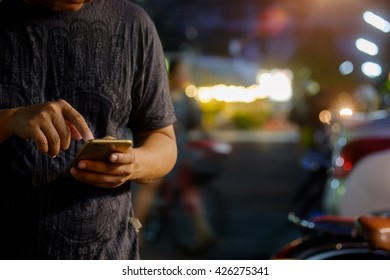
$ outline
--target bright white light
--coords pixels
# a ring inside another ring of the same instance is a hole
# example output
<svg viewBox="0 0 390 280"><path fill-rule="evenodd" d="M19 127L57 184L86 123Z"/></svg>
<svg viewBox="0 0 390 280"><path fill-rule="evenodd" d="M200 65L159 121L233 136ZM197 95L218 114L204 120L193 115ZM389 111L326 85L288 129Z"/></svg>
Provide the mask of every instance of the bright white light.
<svg viewBox="0 0 390 280"><path fill-rule="evenodd" d="M252 85L247 87L242 86L228 85L221 84L205 87L201 87L197 88L192 85L186 88L186 94L191 97L195 98L202 103L207 103L213 100L220 102L225 102L229 103L233 102L250 103L260 99L268 98L274 101L287 101L291 99L292 95L292 74L290 70L273 70L270 72L263 72L258 77L259 84Z"/></svg>
<svg viewBox="0 0 390 280"><path fill-rule="evenodd" d="M343 157L339 156L340 157L337 157L335 162L336 164L336 166L341 167L344 165L345 161Z"/></svg>
<svg viewBox="0 0 390 280"><path fill-rule="evenodd" d="M356 40L355 44L358 49L363 52L373 56L377 55L379 50L377 45L365 39L360 38Z"/></svg>
<svg viewBox="0 0 390 280"><path fill-rule="evenodd" d="M341 117L342 116L351 116L353 115L353 111L349 108L342 108L339 113Z"/></svg>
<svg viewBox="0 0 390 280"><path fill-rule="evenodd" d="M200 87L196 93L196 97L199 101L203 103L207 103L213 100L230 103L233 102L239 102L248 103L256 101L256 100L266 98L260 91L258 86L254 85L249 87L237 86L229 85L231 86L224 85L216 85L209 87Z"/></svg>
<svg viewBox="0 0 390 280"><path fill-rule="evenodd" d="M379 64L371 62L365 62L364 64L363 62L361 69L364 74L369 77L374 78L380 76L382 73L382 68Z"/></svg>
<svg viewBox="0 0 390 280"><path fill-rule="evenodd" d="M339 70L342 75L348 75L352 73L354 69L354 67L353 63L349 61L347 61L343 62L339 67Z"/></svg>
<svg viewBox="0 0 390 280"><path fill-rule="evenodd" d="M367 11L363 13L363 17L365 21L369 24L382 31L386 33L390 32L390 23L379 16L369 11Z"/></svg>
<svg viewBox="0 0 390 280"><path fill-rule="evenodd" d="M262 93L270 98L270 100L278 102L282 102L290 100L292 96L292 75L291 71L287 70L274 70L270 72L264 72L259 74L258 78L260 90Z"/></svg>

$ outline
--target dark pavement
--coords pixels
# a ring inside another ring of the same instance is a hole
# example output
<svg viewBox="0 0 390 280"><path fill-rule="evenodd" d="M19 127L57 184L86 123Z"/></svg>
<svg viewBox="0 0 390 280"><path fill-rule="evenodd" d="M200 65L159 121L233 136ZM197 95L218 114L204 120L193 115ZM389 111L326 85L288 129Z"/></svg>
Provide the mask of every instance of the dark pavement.
<svg viewBox="0 0 390 280"><path fill-rule="evenodd" d="M219 242L211 248L201 253L186 253L179 250L175 247L170 236L168 224L164 229L160 238L155 244L143 243L140 248L141 258L148 260L201 259L267 259L283 245L299 236L299 232L287 219L291 199L297 190L305 175L304 171L298 166L295 156L296 152L296 144L291 137L269 137L262 134L244 138L235 137L232 141L233 151L226 159L223 173L213 181L214 185L222 194L226 204L226 227L223 235L219 238ZM229 139L226 134L221 137Z"/></svg>

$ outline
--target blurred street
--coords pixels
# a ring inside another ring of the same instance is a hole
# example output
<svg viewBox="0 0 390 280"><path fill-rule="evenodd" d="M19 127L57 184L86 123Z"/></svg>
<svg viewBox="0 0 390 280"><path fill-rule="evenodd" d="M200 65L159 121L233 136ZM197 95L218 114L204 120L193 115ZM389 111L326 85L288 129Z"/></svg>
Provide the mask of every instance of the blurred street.
<svg viewBox="0 0 390 280"><path fill-rule="evenodd" d="M300 169L295 158L296 146L296 136L292 133L245 133L240 134L232 133L217 134L216 137L220 137L232 143L233 147L232 154L226 158L225 172L213 182L221 192L227 205L227 218L226 231L215 246L204 252L196 254L185 253L178 250L174 245L169 235L169 231L166 226L161 237L155 244L146 243L142 244L140 252L143 259L154 259L158 260L167 259L267 259L282 246L298 236L298 231L287 221L287 214L289 210L289 203L304 175L304 171Z"/></svg>
<svg viewBox="0 0 390 280"><path fill-rule="evenodd" d="M388 0L363 1L321 1L247 0L243 1L225 0L136 0L150 15L155 24L166 54L167 62L180 58L187 64L190 78L182 93L198 102L203 112L202 128L233 144L233 152L226 160L223 173L212 183L222 195L226 205L226 229L215 246L204 252L191 254L182 252L175 247L168 221L164 221L162 236L154 243L142 243L140 250L142 259L268 259L283 246L299 236L299 231L288 221L287 216L293 198L307 174L298 164L297 153L297 135L283 128L288 121L300 127L302 144L306 147L322 147L328 139L321 127L329 123L336 112L346 109L350 112L373 112L390 106L389 54L390 8ZM188 232L179 225L187 239Z"/></svg>

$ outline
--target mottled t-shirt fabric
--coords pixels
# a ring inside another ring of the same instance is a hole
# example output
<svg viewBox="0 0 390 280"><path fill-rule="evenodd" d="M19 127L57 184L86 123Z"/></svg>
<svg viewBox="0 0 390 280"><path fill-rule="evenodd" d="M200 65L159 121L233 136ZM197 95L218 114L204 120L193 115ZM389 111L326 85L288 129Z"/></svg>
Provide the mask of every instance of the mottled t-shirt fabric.
<svg viewBox="0 0 390 280"><path fill-rule="evenodd" d="M142 8L127 0L95 0L85 5L78 11L51 12L33 7L20 0L3 0L0 4L0 109L32 105L63 98L82 114L97 139L109 135L118 138L128 138L129 132L153 130L172 124L175 120L166 74L163 50L154 24ZM131 186L130 181L116 190L101 189L81 183L70 177L63 176L68 165L84 142L72 140L70 148L53 159L40 153L33 141L13 136L0 144L0 220L2 224L0 234L0 258L5 259L132 259L139 258L135 231L128 222L132 215Z"/></svg>

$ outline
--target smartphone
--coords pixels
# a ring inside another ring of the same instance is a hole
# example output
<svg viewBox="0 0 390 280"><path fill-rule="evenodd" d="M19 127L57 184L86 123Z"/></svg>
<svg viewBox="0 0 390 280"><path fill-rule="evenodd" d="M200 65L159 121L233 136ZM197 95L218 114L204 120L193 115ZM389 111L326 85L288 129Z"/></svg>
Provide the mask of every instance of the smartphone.
<svg viewBox="0 0 390 280"><path fill-rule="evenodd" d="M73 167L77 166L78 162L81 160L108 161L109 161L109 157L111 153L116 152L126 152L133 144L132 140L110 139L91 139L85 143L76 156L73 160L68 169L69 171Z"/></svg>

